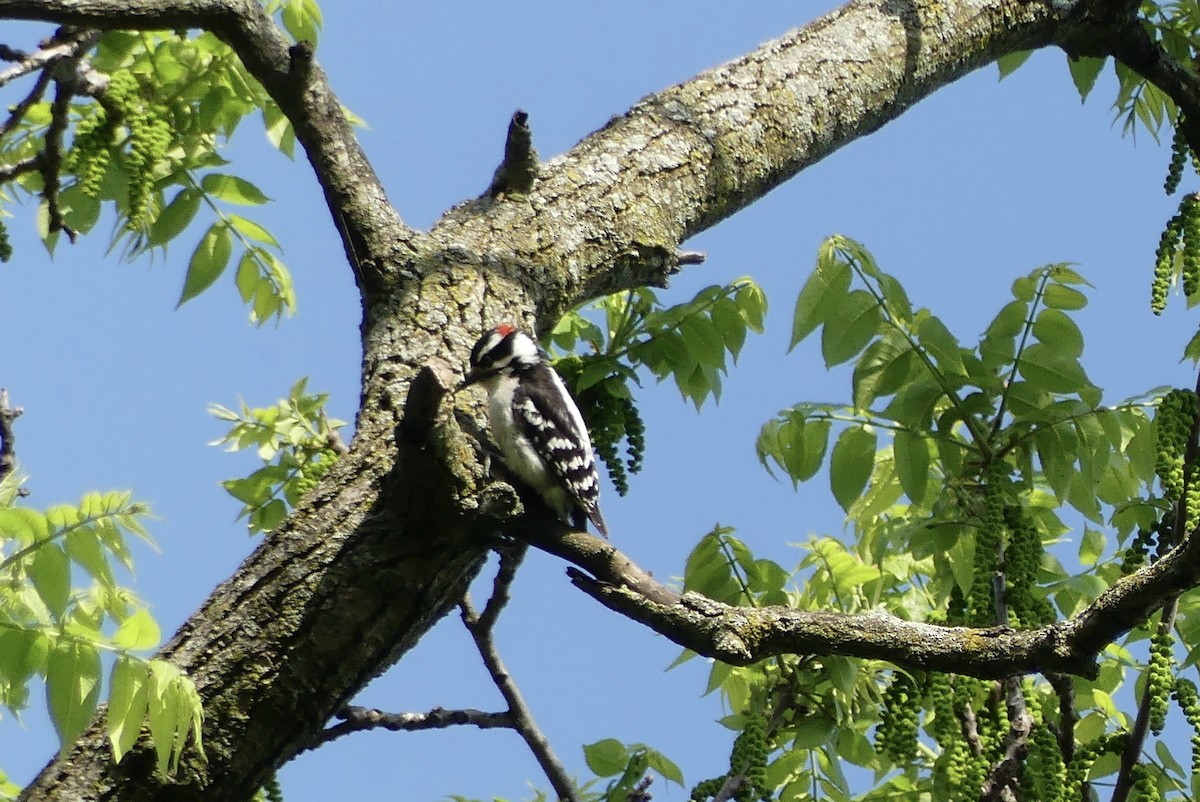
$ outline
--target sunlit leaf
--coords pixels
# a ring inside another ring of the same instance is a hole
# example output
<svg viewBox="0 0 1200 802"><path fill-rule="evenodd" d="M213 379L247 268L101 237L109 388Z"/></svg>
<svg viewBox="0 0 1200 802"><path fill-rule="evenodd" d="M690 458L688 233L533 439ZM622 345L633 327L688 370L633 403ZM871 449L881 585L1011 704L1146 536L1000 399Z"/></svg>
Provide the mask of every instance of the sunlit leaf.
<svg viewBox="0 0 1200 802"><path fill-rule="evenodd" d="M215 223L205 233L193 254L190 261L183 288L177 307L196 297L213 284L227 267L232 251L232 238L228 229L224 224Z"/></svg>

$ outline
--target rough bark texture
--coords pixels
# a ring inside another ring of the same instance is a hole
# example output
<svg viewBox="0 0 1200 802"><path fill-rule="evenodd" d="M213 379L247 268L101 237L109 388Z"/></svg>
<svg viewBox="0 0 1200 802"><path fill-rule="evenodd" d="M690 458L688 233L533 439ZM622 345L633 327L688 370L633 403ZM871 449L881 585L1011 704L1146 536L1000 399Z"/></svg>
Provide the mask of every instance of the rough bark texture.
<svg viewBox="0 0 1200 802"><path fill-rule="evenodd" d="M1028 0L860 0L722 67L646 99L543 169L531 192L476 199L452 209L428 234L411 231L390 206L310 51L288 44L254 0L0 0L0 18L40 19L87 28L207 28L231 44L293 122L339 226L363 299L363 389L355 442L302 509L266 540L170 641L162 653L194 678L204 701L206 765L189 753L172 781L155 774L153 755L143 744L116 767L98 722L26 790L24 799L208 800L248 798L271 770L294 755L363 684L402 656L458 600L485 557L489 533L520 510L515 495L485 478L473 442L460 426L477 412L468 393L437 405L460 373L478 332L503 319L543 327L583 299L627 287L662 283L678 266L677 248L684 239L720 221L842 145L873 131L940 87L1007 53L1057 43L1084 50L1114 47L1090 36L1100 17L1126 22L1126 6ZM742 662L762 648L866 654L869 647L907 665L972 666L984 676L1040 667L1087 672L1087 655L1060 649L1063 632L1020 633L941 630L875 617L820 616L716 609L706 600L677 596L634 571L596 568L596 561L624 566L610 548L559 537L559 550L606 582L579 580L603 602L703 652ZM419 422L404 421L405 409L422 410ZM1014 664L1011 650L1023 643L1026 657ZM418 374L421 398L409 397Z"/></svg>

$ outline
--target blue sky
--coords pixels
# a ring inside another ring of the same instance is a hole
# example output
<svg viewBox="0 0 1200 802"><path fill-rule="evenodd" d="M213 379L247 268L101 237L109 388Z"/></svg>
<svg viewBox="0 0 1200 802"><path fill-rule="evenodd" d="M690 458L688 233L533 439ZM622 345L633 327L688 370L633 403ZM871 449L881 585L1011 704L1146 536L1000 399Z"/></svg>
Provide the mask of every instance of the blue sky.
<svg viewBox="0 0 1200 802"><path fill-rule="evenodd" d="M1195 324L1176 297L1162 320L1148 312L1150 270L1158 234L1177 203L1161 192L1168 154L1149 137L1123 138L1111 124L1114 81L1107 70L1089 103L1080 104L1060 51L1045 51L1002 83L990 67L940 92L867 139L852 143L732 219L686 243L709 259L679 277L665 298L685 301L700 287L750 274L763 284L772 303L765 336L750 340L718 406L696 413L670 385L648 384L638 399L648 423L646 467L623 500L609 490L602 503L615 542L659 578L679 576L691 545L716 523L731 525L760 554L792 566L810 535L842 533L842 518L822 475L798 491L765 475L753 453L758 426L781 408L801 400L838 401L848 396L848 372L826 373L814 342L785 355L792 305L824 236L842 232L868 245L884 269L902 278L915 304L929 307L969 343L1006 301L1012 279L1048 262L1073 261L1097 288L1078 319L1088 340L1083 365L1111 402L1161 384L1192 386L1194 373L1178 357ZM163 259L124 264L105 252L105 226L49 261L31 233L32 206L13 209L14 261L0 268L0 316L7 341L0 351L0 383L27 412L18 422L19 456L36 506L72 501L90 489L130 489L154 506L159 552L140 550L134 584L168 633L177 627L254 546L218 481L249 472L253 462L206 445L224 431L204 410L209 402L271 404L300 376L331 396L331 415L352 420L358 398L359 308L350 272L308 165L278 156L249 119L230 146L231 170L252 179L276 202L252 213L279 237L296 280L300 314L278 326L250 327L230 279L175 312L193 233ZM527 110L541 157L557 155L641 97L749 50L832 7L786 3L427 3L416 7L347 0L328 5L318 56L345 104L370 124L360 136L394 203L409 223L425 229L449 206L484 190L500 157L507 120L517 107ZM664 639L608 612L570 587L559 560L532 554L497 631L498 646L543 728L572 771L585 773L579 745L606 737L652 744L680 763L690 782L722 772L731 738L713 721L724 713L714 698L701 698L707 669L700 660L663 675L679 650ZM547 785L515 733L466 729L432 733L371 733L348 737L288 764L280 776L289 802L383 794L408 799L526 797L528 784ZM398 712L462 706L499 710L501 702L456 618L444 620L400 665L370 685L356 702ZM36 706L19 723L0 719L0 766L19 782L30 780L56 746ZM5 25L0 41L29 48L40 34L31 26ZM686 790L657 787L656 799L686 800Z"/></svg>

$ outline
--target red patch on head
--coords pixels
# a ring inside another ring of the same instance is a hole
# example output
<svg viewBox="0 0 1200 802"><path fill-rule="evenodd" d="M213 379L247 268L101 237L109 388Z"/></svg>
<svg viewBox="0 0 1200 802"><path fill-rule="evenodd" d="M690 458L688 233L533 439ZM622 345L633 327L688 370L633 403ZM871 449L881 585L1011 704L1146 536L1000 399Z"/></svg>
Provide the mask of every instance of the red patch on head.
<svg viewBox="0 0 1200 802"><path fill-rule="evenodd" d="M517 330L514 326L507 324L502 324L495 327L496 332L503 337L507 336Z"/></svg>

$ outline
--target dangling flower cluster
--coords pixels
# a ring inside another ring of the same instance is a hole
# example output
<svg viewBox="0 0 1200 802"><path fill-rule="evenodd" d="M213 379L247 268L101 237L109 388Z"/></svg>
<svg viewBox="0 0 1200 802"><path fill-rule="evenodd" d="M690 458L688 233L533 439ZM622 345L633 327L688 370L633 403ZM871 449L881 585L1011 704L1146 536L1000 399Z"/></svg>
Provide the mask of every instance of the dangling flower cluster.
<svg viewBox="0 0 1200 802"><path fill-rule="evenodd" d="M1132 573L1145 565L1148 561L1151 548L1155 545L1155 529L1147 530L1139 529L1137 534L1123 553L1121 567L1122 576Z"/></svg>
<svg viewBox="0 0 1200 802"><path fill-rule="evenodd" d="M83 119L76 126L72 146L65 160L65 168L76 176L82 191L90 197L98 197L104 176L111 158L111 151L116 127L105 112L101 109L94 116Z"/></svg>
<svg viewBox="0 0 1200 802"><path fill-rule="evenodd" d="M1037 577L1044 551L1042 539L1034 522L1023 507L1012 505L1005 510L1004 518L1010 536L1004 554L1004 569L1006 585L1006 599L1012 626L1035 627L1052 623L1056 618L1053 607L1047 599L1035 592Z"/></svg>
<svg viewBox="0 0 1200 802"><path fill-rule="evenodd" d="M735 739L730 758L730 770L727 774L700 782L691 790L690 799L694 802L702 802L715 796L730 777L744 777L733 796L738 802L766 801L771 799L771 790L766 787L766 762L769 751L765 716L746 713L743 731Z"/></svg>
<svg viewBox="0 0 1200 802"><path fill-rule="evenodd" d="M1184 291L1187 297L1193 297L1200 289L1200 196L1192 192L1181 199L1177 213L1166 224L1157 247L1151 301L1152 312L1159 315L1165 309L1168 294L1174 274L1176 252L1180 252Z"/></svg>
<svg viewBox="0 0 1200 802"><path fill-rule="evenodd" d="M1128 798L1134 802L1162 802L1162 796L1157 784L1151 775L1148 767L1143 763L1139 762L1131 768L1130 777L1132 784Z"/></svg>
<svg viewBox="0 0 1200 802"><path fill-rule="evenodd" d="M1160 481L1164 498L1176 503L1182 498L1185 484L1184 469L1184 458L1187 444L1197 412L1197 399L1195 393L1189 390L1173 389L1162 398L1154 419L1157 436L1157 457L1155 469Z"/></svg>
<svg viewBox="0 0 1200 802"><path fill-rule="evenodd" d="M632 398L625 378L613 374L575 393L578 405L587 425L597 452L603 462L618 493L623 496L629 492L628 475L639 473L643 464L645 445L645 425ZM597 363L578 356L568 356L555 360L554 367L570 387L577 388L588 365ZM626 444L626 458L621 458L618 448L623 439Z"/></svg>
<svg viewBox="0 0 1200 802"><path fill-rule="evenodd" d="M1023 769L1021 777L1022 799L1037 800L1041 802L1060 802L1064 790L1067 784L1067 771L1057 737L1047 724L1040 720L1038 715L1030 734L1028 757Z"/></svg>
<svg viewBox="0 0 1200 802"><path fill-rule="evenodd" d="M1174 686L1173 697L1185 716L1193 731L1191 739L1192 751L1191 769L1194 776L1200 775L1200 695L1197 691L1196 685L1186 678L1177 678Z"/></svg>
<svg viewBox="0 0 1200 802"><path fill-rule="evenodd" d="M1173 642L1172 634L1159 632L1151 638L1150 654L1147 669L1147 692L1149 700L1149 729L1156 735L1161 733L1164 727L1170 697L1175 688Z"/></svg>
<svg viewBox="0 0 1200 802"><path fill-rule="evenodd" d="M1123 731L1105 735L1092 742L1079 746L1076 750L1067 768L1067 777L1065 799L1070 800L1083 799L1083 786L1094 762L1102 755L1109 752L1119 752L1123 746L1127 733Z"/></svg>
<svg viewBox="0 0 1200 802"><path fill-rule="evenodd" d="M314 488L338 458L339 454L331 449L322 449L314 454L310 459L306 459L301 463L298 475L288 484L286 491L289 504L294 507L302 496Z"/></svg>
<svg viewBox="0 0 1200 802"><path fill-rule="evenodd" d="M976 531L973 581L968 601L967 622L975 627L995 624L995 605L994 578L999 565L1001 543L1006 530L1004 485L1008 478L1008 470L1002 461L994 461L987 466L982 477L982 502L979 525Z"/></svg>
<svg viewBox="0 0 1200 802"><path fill-rule="evenodd" d="M875 734L875 751L886 755L898 764L905 765L914 759L917 753L919 716L923 693L918 679L909 673L897 670L893 672L891 681L883 693L881 703L881 720Z"/></svg>
<svg viewBox="0 0 1200 802"><path fill-rule="evenodd" d="M71 150L66 160L66 168L75 174L83 192L92 197L98 196L117 138L118 126L123 125L128 132L129 149L123 156L128 182L127 207L127 227L136 230L145 226L155 179L154 167L165 157L171 142L171 128L159 111L142 99L137 78L128 69L112 73L102 103L91 116L77 123Z"/></svg>
<svg viewBox="0 0 1200 802"><path fill-rule="evenodd" d="M125 159L129 179L127 229L139 230L147 225L151 194L155 183L155 166L165 157L171 141L171 129L168 123L150 108L144 107L137 112L127 117L126 124L130 132L130 149Z"/></svg>
<svg viewBox="0 0 1200 802"><path fill-rule="evenodd" d="M1164 189L1167 195L1171 195L1176 192L1181 182L1188 160L1194 156L1183 132L1184 124L1183 116L1180 115L1175 124L1172 141L1171 156L1167 176L1164 182Z"/></svg>

